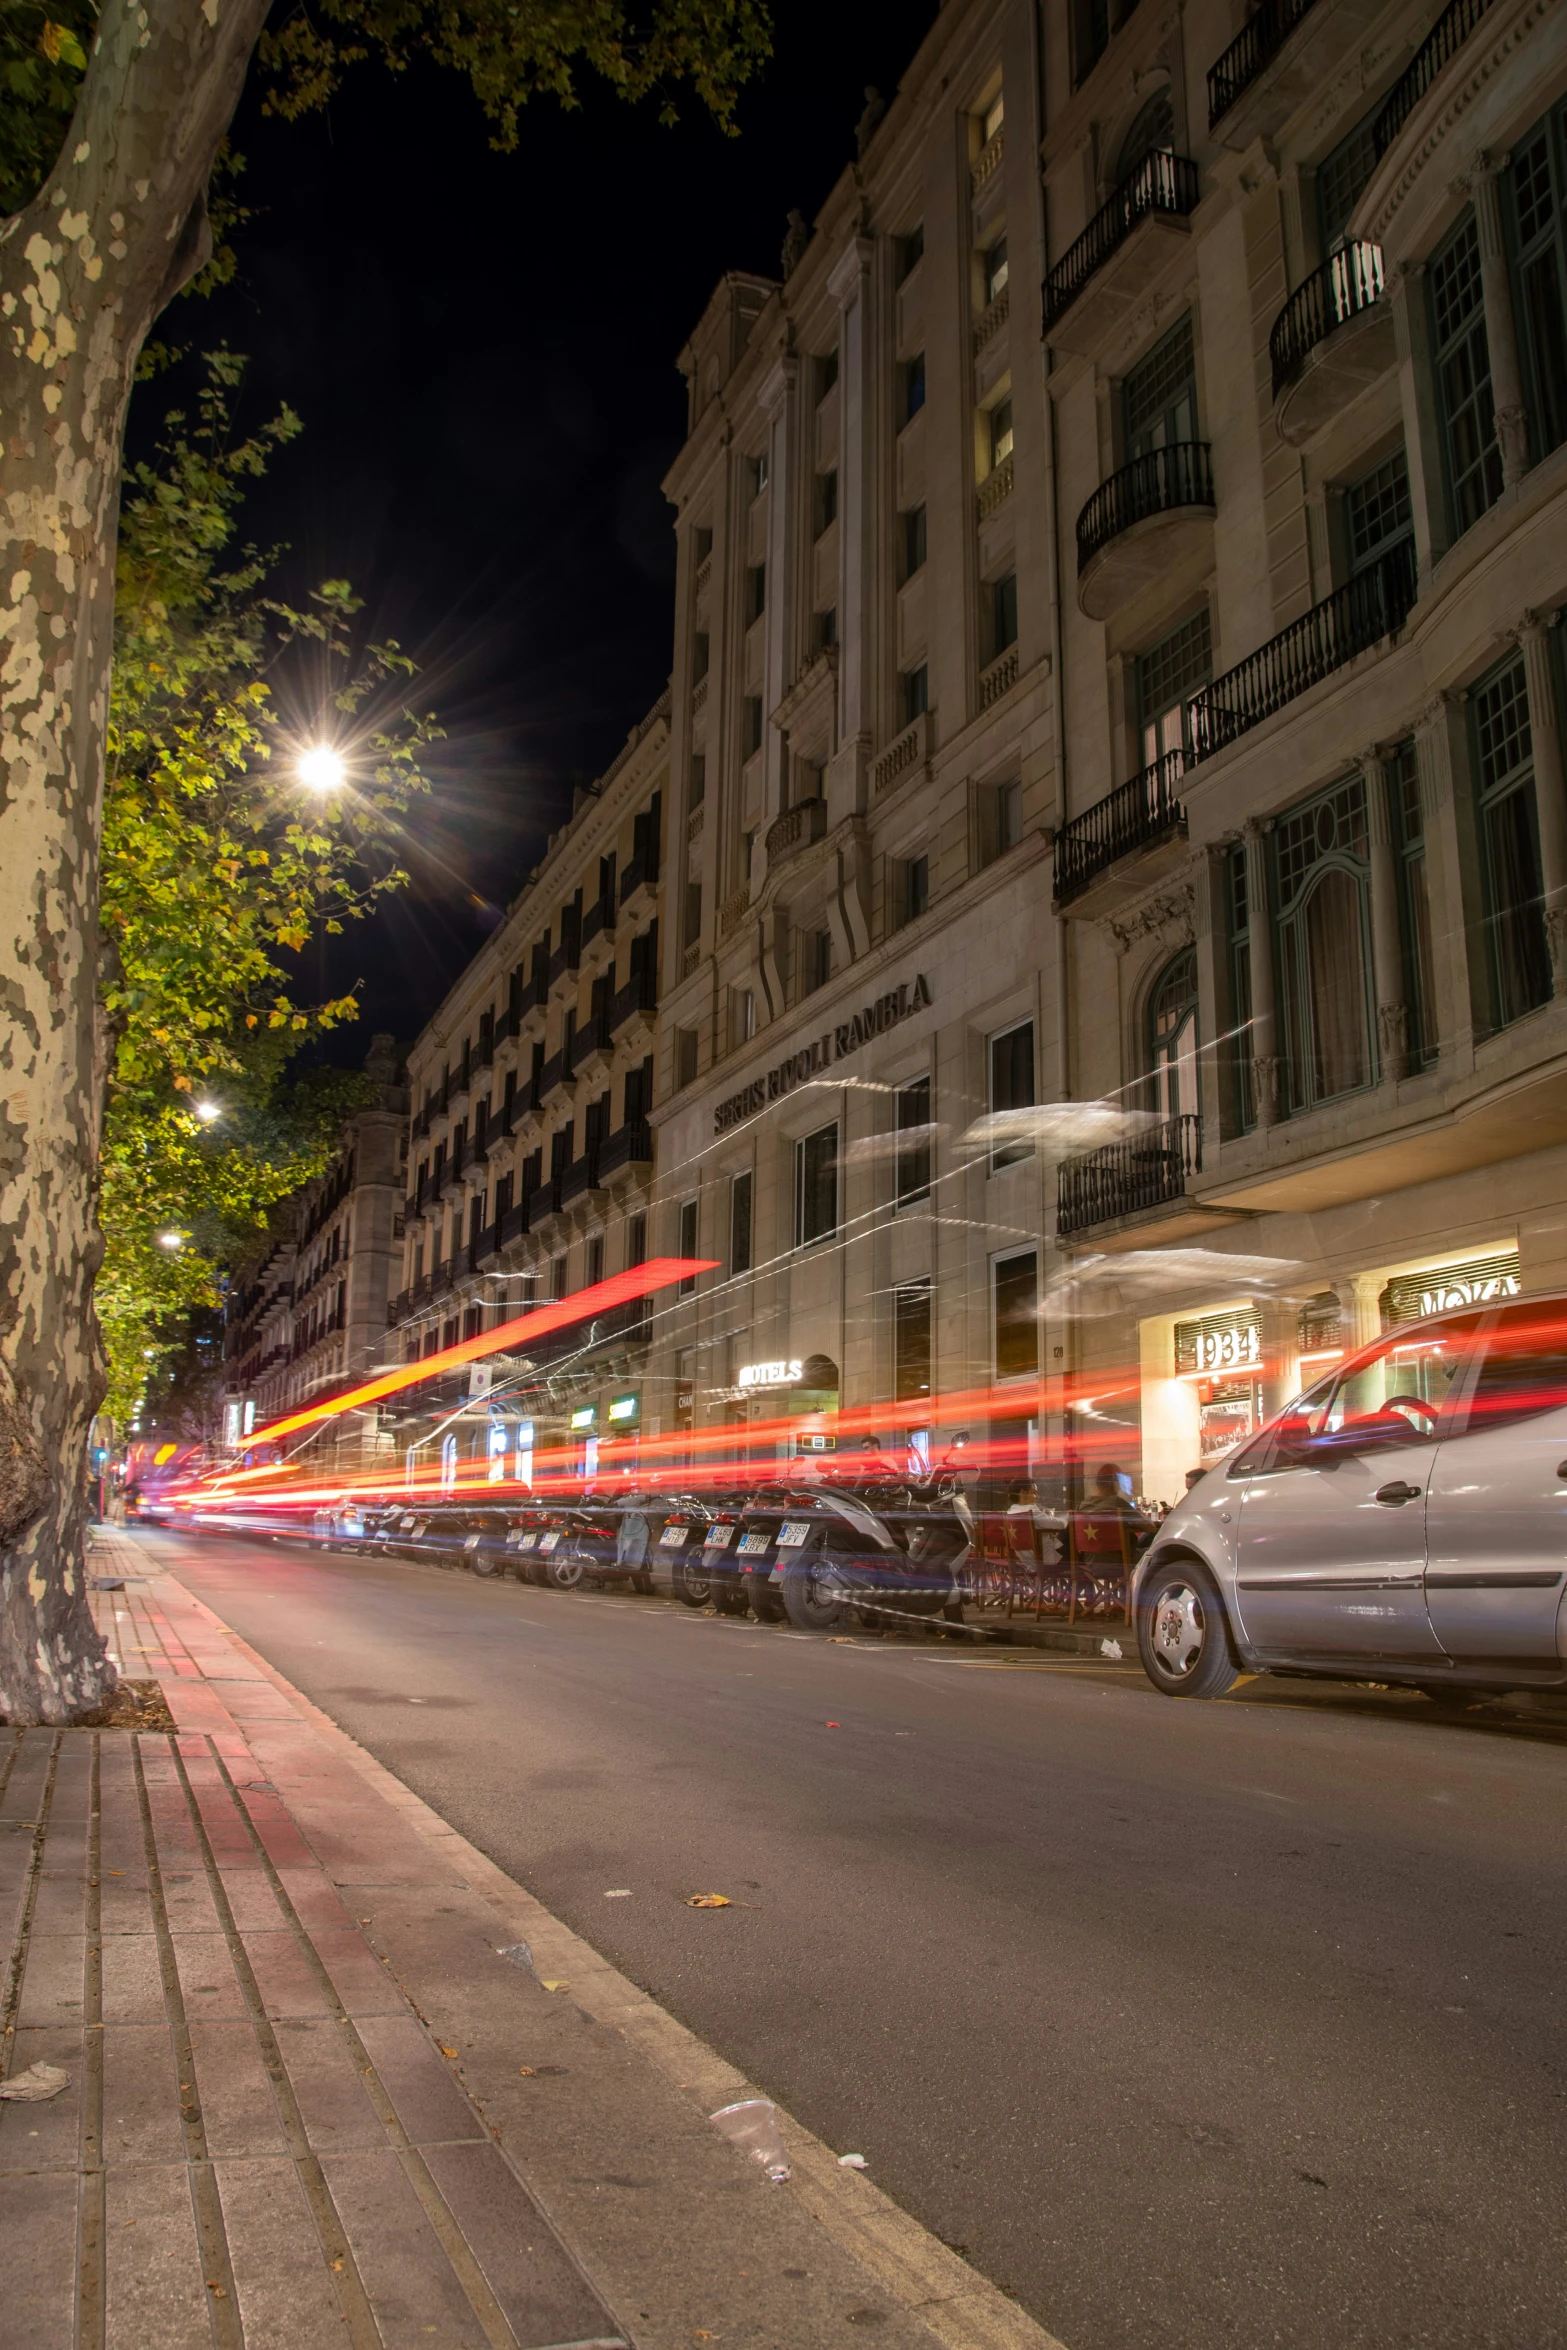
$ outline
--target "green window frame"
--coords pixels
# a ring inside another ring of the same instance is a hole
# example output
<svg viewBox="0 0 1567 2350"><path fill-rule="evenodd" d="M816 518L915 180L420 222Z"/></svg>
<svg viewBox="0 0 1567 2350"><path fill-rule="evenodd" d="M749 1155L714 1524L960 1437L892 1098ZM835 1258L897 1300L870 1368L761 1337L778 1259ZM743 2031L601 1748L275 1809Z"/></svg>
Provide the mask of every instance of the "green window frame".
<svg viewBox="0 0 1567 2350"><path fill-rule="evenodd" d="M1567 439L1567 160L1564 156L1564 112L1558 107L1515 145L1506 185L1506 223L1512 248L1514 305L1533 460L1537 461Z"/></svg>
<svg viewBox="0 0 1567 2350"><path fill-rule="evenodd" d="M1401 953L1406 1020L1406 1056L1410 1069L1428 1067L1437 1057L1438 1035L1428 880L1425 811L1414 740L1410 737L1396 743L1384 762L1391 837L1397 872Z"/></svg>
<svg viewBox="0 0 1567 2350"><path fill-rule="evenodd" d="M1517 652L1472 689L1469 703L1493 1027L1500 1030L1549 1001L1552 985L1545 919L1525 663Z"/></svg>
<svg viewBox="0 0 1567 2350"><path fill-rule="evenodd" d="M1405 449L1400 445L1360 478L1347 485L1343 493L1344 532L1351 576L1374 568L1394 546L1412 536L1412 509Z"/></svg>
<svg viewBox="0 0 1567 2350"><path fill-rule="evenodd" d="M1121 386L1126 460L1130 461L1157 448L1179 443L1190 443L1198 439L1193 321L1188 311L1128 373Z"/></svg>
<svg viewBox="0 0 1567 2350"><path fill-rule="evenodd" d="M1281 816L1271 835L1280 1024L1288 1114L1300 1114L1376 1083L1369 907L1369 832L1364 778L1356 774Z"/></svg>
<svg viewBox="0 0 1567 2350"><path fill-rule="evenodd" d="M1150 767L1172 749L1184 754L1189 741L1188 708L1193 695L1212 679L1211 621L1207 603L1135 659L1139 723L1144 767Z"/></svg>
<svg viewBox="0 0 1567 2350"><path fill-rule="evenodd" d="M1318 218L1323 255L1329 256L1344 244L1347 225L1359 196L1368 183L1378 159L1371 130L1383 101L1377 103L1318 164L1315 175Z"/></svg>
<svg viewBox="0 0 1567 2350"><path fill-rule="evenodd" d="M1481 277L1478 233L1472 206L1429 265L1429 281L1435 376L1442 418L1450 518L1455 535L1462 535L1497 501L1503 488L1501 455L1497 438Z"/></svg>

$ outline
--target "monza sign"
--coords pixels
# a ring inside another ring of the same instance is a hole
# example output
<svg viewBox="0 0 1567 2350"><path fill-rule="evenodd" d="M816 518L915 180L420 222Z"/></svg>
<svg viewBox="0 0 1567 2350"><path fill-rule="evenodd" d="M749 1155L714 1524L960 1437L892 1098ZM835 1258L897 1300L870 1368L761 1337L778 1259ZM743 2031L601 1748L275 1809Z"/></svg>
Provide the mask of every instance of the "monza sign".
<svg viewBox="0 0 1567 2350"><path fill-rule="evenodd" d="M879 996L845 1021L835 1025L718 1105L713 1116L715 1132L720 1134L858 1050L868 1039L884 1033L933 1001L928 978L922 973Z"/></svg>

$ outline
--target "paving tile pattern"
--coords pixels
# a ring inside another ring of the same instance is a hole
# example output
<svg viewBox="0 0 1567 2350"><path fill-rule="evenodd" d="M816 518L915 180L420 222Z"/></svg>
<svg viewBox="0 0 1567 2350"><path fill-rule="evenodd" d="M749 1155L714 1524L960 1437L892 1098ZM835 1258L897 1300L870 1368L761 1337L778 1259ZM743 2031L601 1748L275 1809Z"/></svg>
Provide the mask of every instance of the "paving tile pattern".
<svg viewBox="0 0 1567 2350"><path fill-rule="evenodd" d="M295 1825L246 1732L264 1724L274 1756L304 1729L276 1690L229 1647L190 1610L177 1627L152 1586L131 1583L141 1555L123 1544L126 1589L100 1595L100 1618L123 1673L164 1680L180 1727L174 1734L0 1729L0 2079L43 2059L67 2070L70 2087L46 2104L0 2102L0 2238L7 2248L0 2340L55 2350L540 2350L623 2343L624 2334L548 2224L487 2123L343 1901L321 1851ZM356 1845L360 1870L407 1865L398 1838L350 1794L334 1804L336 1841Z"/></svg>

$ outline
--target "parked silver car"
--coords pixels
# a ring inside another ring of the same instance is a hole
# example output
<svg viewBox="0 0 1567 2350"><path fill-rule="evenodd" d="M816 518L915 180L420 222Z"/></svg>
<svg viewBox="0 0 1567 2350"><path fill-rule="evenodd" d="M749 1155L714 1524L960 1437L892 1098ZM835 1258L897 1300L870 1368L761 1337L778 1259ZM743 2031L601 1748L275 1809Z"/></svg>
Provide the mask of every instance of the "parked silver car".
<svg viewBox="0 0 1567 2350"><path fill-rule="evenodd" d="M1461 1706L1490 1691L1567 1687L1567 1295L1472 1307L1395 1330L1344 1362L1250 1441L1205 1474L1163 1524L1133 1583L1139 1657L1155 1687L1172 1696L1217 1697L1246 1669L1369 1679L1417 1687L1437 1701Z"/></svg>

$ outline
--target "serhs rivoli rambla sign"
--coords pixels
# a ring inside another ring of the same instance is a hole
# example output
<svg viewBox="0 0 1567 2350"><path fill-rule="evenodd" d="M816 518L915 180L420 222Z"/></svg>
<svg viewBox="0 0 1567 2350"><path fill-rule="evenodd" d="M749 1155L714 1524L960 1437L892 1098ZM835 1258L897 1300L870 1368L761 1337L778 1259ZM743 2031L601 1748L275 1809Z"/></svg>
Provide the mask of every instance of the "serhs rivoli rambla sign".
<svg viewBox="0 0 1567 2350"><path fill-rule="evenodd" d="M720 1134L858 1050L862 1044L896 1025L933 1001L928 978L922 973L883 994L846 1020L833 1026L717 1106L714 1116L715 1132Z"/></svg>

